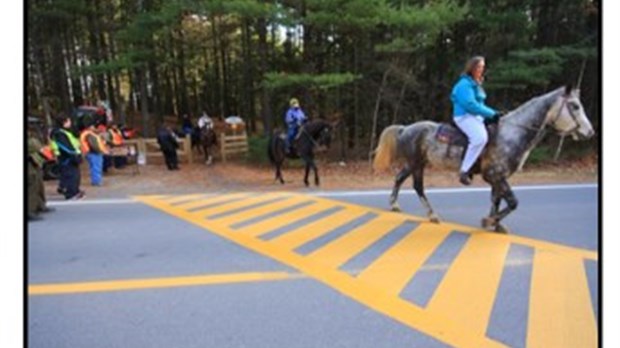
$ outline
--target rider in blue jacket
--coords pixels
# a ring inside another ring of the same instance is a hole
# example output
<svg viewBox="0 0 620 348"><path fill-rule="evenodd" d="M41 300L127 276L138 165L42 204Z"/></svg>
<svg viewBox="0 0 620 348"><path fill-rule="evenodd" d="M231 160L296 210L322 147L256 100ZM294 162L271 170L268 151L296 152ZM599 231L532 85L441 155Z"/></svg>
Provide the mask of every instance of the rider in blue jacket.
<svg viewBox="0 0 620 348"><path fill-rule="evenodd" d="M288 129L287 132L286 144L285 148L287 153L291 153L291 146L296 135L299 130L299 127L305 123L307 119L303 111L301 110L299 102L295 97L290 100L290 107L286 113L285 117L285 121Z"/></svg>
<svg viewBox="0 0 620 348"><path fill-rule="evenodd" d="M453 116L455 124L467 135L469 142L464 159L461 165L459 177L461 183L465 185L470 185L472 176L470 170L482 152L488 140L488 136L484 122L485 119L498 119L501 115L499 112L485 105L486 93L482 87L483 75L485 64L484 57L477 56L472 58L467 62L463 73L453 88L451 95L451 100L453 104Z"/></svg>

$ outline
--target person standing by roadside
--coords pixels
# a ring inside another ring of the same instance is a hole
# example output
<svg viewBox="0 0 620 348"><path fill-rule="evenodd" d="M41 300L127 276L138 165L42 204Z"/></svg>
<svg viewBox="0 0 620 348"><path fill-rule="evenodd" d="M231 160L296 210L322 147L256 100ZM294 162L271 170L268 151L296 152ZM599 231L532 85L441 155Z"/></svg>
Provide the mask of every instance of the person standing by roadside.
<svg viewBox="0 0 620 348"><path fill-rule="evenodd" d="M63 188L63 193L66 199L80 199L85 196L85 192L80 189L80 171L79 166L82 160L80 148L80 141L75 137L71 131L72 122L70 117L62 113L56 117L56 122L58 127L53 132L51 136L55 145L54 147L58 153L56 154L60 168L60 182L59 187Z"/></svg>
<svg viewBox="0 0 620 348"><path fill-rule="evenodd" d="M177 138L172 129L168 126L161 126L157 133L157 140L160 147L164 156L166 165L169 170L177 170L180 168L178 167L177 148L179 147Z"/></svg>
<svg viewBox="0 0 620 348"><path fill-rule="evenodd" d="M105 142L97 132L94 124L92 124L83 130L80 136L81 152L85 155L86 159L89 164L90 175L91 181L91 185L96 186L102 186L103 182L103 156L109 153Z"/></svg>
<svg viewBox="0 0 620 348"><path fill-rule="evenodd" d="M53 211L53 208L47 207L43 180L43 174L42 170L45 160L41 152L43 147L41 142L35 135L31 129L28 129L28 138L27 142L28 146L27 167L28 200L27 205L28 209L27 216L28 221L34 221L42 219L41 218L38 213Z"/></svg>

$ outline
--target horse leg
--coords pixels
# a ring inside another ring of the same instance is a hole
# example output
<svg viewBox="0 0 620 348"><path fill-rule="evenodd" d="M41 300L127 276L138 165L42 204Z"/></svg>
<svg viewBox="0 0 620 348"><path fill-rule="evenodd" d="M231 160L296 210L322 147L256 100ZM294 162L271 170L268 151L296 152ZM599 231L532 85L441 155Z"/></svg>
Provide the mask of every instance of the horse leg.
<svg viewBox="0 0 620 348"><path fill-rule="evenodd" d="M411 173L411 172L408 166L405 166L397 175L395 178L395 181L392 192L390 196L390 205L392 211L400 212L401 209L398 203L398 196L400 188L404 182Z"/></svg>
<svg viewBox="0 0 620 348"><path fill-rule="evenodd" d="M311 166L314 172L315 182L315 186L320 186L320 181L318 173L318 169L314 161L315 160L311 160Z"/></svg>
<svg viewBox="0 0 620 348"><path fill-rule="evenodd" d="M285 183L282 175L281 170L282 162L277 162L276 165L276 178L274 179L278 180L279 178L280 183L283 184Z"/></svg>
<svg viewBox="0 0 620 348"><path fill-rule="evenodd" d="M410 166L414 169L412 170L413 174L413 186L421 202L427 210L427 215L432 223L436 223L440 222L439 218L434 212L425 194L424 189L424 183L423 179L424 169L424 164L417 167Z"/></svg>
<svg viewBox="0 0 620 348"><path fill-rule="evenodd" d="M494 227L496 232L505 233L509 232L508 228L499 222L518 207L518 201L506 179L501 179L498 183L494 183L492 191L492 205L490 215L486 218L483 219L482 224L484 228ZM502 199L506 200L507 206L503 209L499 211L499 206Z"/></svg>
<svg viewBox="0 0 620 348"><path fill-rule="evenodd" d="M212 157L210 153L209 152L209 146L207 143L204 147L205 155L205 160L207 165L211 165L212 163Z"/></svg>
<svg viewBox="0 0 620 348"><path fill-rule="evenodd" d="M306 164L305 167L304 183L306 187L309 187L309 183L308 179L310 167L310 165L309 161L305 161Z"/></svg>

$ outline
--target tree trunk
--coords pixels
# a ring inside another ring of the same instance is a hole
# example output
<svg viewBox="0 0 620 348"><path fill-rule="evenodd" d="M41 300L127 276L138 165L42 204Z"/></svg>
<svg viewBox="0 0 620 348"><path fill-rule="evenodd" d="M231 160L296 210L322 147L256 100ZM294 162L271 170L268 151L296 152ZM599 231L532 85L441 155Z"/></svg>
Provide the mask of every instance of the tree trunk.
<svg viewBox="0 0 620 348"><path fill-rule="evenodd" d="M377 126L377 120L381 101L383 93L387 80L387 78L390 72L390 67L384 73L382 79L380 87L377 96L374 111L373 119L372 128L370 136L370 146L368 154L369 164L372 162L372 156L373 152Z"/></svg>
<svg viewBox="0 0 620 348"><path fill-rule="evenodd" d="M178 42L178 66L179 82L181 102L180 114L189 114L190 110L188 99L186 75L185 60L185 49L184 34L182 29L180 29L176 32L178 32L180 40Z"/></svg>
<svg viewBox="0 0 620 348"><path fill-rule="evenodd" d="M260 87L261 91L260 97L261 103L261 117L263 121L264 129L264 135L267 136L271 134L273 127L271 115L270 100L269 92L264 82L267 68L268 60L267 28L267 24L264 18L258 19L257 27L259 39L258 47L259 63L259 73L261 81Z"/></svg>
<svg viewBox="0 0 620 348"><path fill-rule="evenodd" d="M145 68L141 67L138 71L140 91L140 110L142 118L142 122L143 134L144 137L149 137L150 133L150 120L148 108L148 102L147 81L146 72Z"/></svg>
<svg viewBox="0 0 620 348"><path fill-rule="evenodd" d="M213 51L214 62L213 66L214 70L215 80L216 87L214 91L215 93L215 101L217 104L216 109L221 117L225 117L224 106L223 100L225 96L224 96L222 88L223 82L221 81L222 79L220 72L220 67L219 48L218 32L217 23L217 16L214 16L212 20L212 29Z"/></svg>
<svg viewBox="0 0 620 348"><path fill-rule="evenodd" d="M226 117L229 116L228 101L227 103L228 95L228 75L226 59L225 40L223 39L224 35L220 30L218 37L219 38L218 43L216 50L220 52L218 54L220 61L221 69L222 75L221 73L220 95L220 104L221 104L220 108L222 113L222 117ZM217 17L219 22L219 17Z"/></svg>

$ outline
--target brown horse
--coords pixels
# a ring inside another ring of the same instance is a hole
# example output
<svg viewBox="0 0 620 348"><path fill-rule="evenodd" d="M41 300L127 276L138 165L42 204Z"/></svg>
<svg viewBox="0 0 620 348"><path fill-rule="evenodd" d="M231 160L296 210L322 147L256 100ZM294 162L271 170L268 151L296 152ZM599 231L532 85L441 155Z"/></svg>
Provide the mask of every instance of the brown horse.
<svg viewBox="0 0 620 348"><path fill-rule="evenodd" d="M561 135L571 135L576 139L586 139L594 136L594 131L587 117L579 98L579 91L567 86L533 98L505 116L500 119L496 135L489 138L489 142L481 156L479 172L492 189L491 197L492 203L489 216L482 219L482 227L493 228L498 232L507 232L507 228L499 222L517 208L518 202L507 180L516 170L524 155L536 146L546 127L550 126ZM419 121L408 126L396 125L390 126L383 130L375 153L374 166L375 170L387 170L395 160L402 159L405 163L396 177L390 200L392 210L400 210L397 201L400 187L409 175L413 175L413 186L431 221L438 222L439 218L434 212L424 192L423 176L426 165L430 163L432 167L458 169L464 148L459 146L445 144L437 135L441 125L431 121ZM503 199L508 205L500 210L500 204Z"/></svg>
<svg viewBox="0 0 620 348"><path fill-rule="evenodd" d="M215 130L211 127L206 126L201 128L195 127L192 133L192 150L195 146L203 151L205 158L205 164L210 165L212 162L212 156L210 150L212 147L217 146L217 136Z"/></svg>

